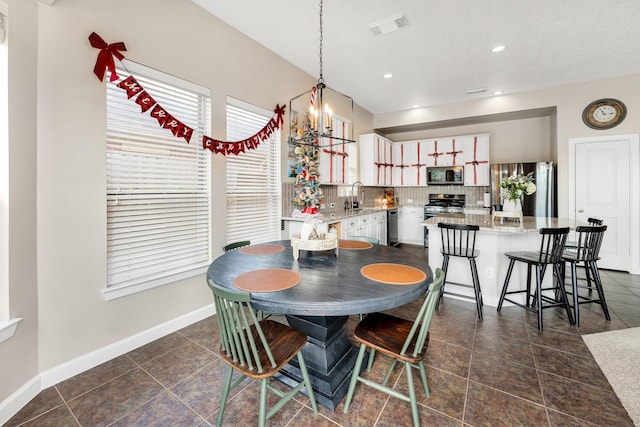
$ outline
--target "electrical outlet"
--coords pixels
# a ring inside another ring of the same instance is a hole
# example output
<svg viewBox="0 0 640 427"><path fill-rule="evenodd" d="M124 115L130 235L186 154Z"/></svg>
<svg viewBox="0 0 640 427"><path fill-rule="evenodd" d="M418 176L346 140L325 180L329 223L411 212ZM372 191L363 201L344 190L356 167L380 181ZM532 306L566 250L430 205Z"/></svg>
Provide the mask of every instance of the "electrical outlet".
<svg viewBox="0 0 640 427"><path fill-rule="evenodd" d="M330 208L335 208L335 203L330 203Z"/></svg>
<svg viewBox="0 0 640 427"><path fill-rule="evenodd" d="M408 199L407 203L408 202L409 203L413 203L413 199Z"/></svg>
<svg viewBox="0 0 640 427"><path fill-rule="evenodd" d="M487 278L493 278L494 276L494 269L492 267L488 267L487 265L485 272Z"/></svg>

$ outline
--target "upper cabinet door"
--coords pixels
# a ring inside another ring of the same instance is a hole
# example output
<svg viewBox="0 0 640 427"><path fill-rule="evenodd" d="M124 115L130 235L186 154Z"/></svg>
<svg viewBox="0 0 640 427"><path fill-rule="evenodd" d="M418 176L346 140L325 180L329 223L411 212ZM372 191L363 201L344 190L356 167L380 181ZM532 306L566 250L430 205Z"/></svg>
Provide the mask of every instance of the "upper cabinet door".
<svg viewBox="0 0 640 427"><path fill-rule="evenodd" d="M439 138L437 139L432 139L426 140L426 145L427 149L426 160L427 166L447 166L446 151L446 145L447 138Z"/></svg>
<svg viewBox="0 0 640 427"><path fill-rule="evenodd" d="M346 144L337 139L333 140L325 138L322 143L323 147L320 150L320 178L322 183L329 184L348 184L349 160L349 144ZM345 135L349 135L348 124L337 117L333 117L333 135L337 138L344 138Z"/></svg>
<svg viewBox="0 0 640 427"><path fill-rule="evenodd" d="M412 166L411 166L414 161L414 151L416 150L417 142L398 142L392 144L393 164L394 162L393 173L393 185L402 186L416 185Z"/></svg>
<svg viewBox="0 0 640 427"><path fill-rule="evenodd" d="M463 144L464 156L464 186L490 186L490 178L489 138L489 134L480 134L478 135L473 135L456 138L456 140Z"/></svg>
<svg viewBox="0 0 640 427"><path fill-rule="evenodd" d="M448 139L447 146L445 153L446 160L448 165L455 166L464 165L466 160L465 153L465 142L458 137L453 137Z"/></svg>
<svg viewBox="0 0 640 427"><path fill-rule="evenodd" d="M392 145L391 141L377 134L365 134L360 136L359 143L359 168L360 180L364 185L379 186L393 185L393 160Z"/></svg>

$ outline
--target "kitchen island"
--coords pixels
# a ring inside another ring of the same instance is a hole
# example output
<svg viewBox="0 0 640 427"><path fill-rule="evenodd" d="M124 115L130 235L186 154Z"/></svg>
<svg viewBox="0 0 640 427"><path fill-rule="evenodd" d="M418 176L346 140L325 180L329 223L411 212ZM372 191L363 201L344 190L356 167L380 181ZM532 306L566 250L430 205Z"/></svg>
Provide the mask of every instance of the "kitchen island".
<svg viewBox="0 0 640 427"><path fill-rule="evenodd" d="M439 222L458 224L479 225L479 230L476 237L476 248L480 253L476 260L484 304L488 306L497 307L509 263L504 253L515 251L538 251L540 247L540 228L568 227L573 231L577 225L588 225L571 219L543 217L523 217L521 222L516 219L494 218L490 215L481 215L449 214L445 213L424 221L422 225L428 228L431 237L429 243L429 265L433 268L442 266L440 229L436 226ZM455 284L472 284L468 260L461 258L451 257L447 277L446 294L452 298L474 299L473 289ZM509 290L525 289L527 272L525 264L517 263L513 270ZM543 286L549 286L552 274L545 274Z"/></svg>

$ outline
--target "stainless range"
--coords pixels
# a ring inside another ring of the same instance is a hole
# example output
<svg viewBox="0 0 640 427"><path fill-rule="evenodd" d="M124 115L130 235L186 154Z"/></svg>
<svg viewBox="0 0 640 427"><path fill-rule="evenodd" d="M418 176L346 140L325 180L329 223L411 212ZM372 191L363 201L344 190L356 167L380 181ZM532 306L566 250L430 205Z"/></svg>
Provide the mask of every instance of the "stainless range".
<svg viewBox="0 0 640 427"><path fill-rule="evenodd" d="M442 213L463 213L465 204L465 194L429 194L429 203L424 206L424 220L434 217ZM428 228L424 226L424 246L429 247L429 237Z"/></svg>

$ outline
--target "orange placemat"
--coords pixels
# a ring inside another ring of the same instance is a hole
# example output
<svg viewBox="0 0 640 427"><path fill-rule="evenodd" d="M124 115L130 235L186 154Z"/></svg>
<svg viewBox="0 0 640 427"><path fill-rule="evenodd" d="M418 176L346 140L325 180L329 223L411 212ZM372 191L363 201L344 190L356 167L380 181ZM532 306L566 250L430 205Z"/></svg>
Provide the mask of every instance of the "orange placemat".
<svg viewBox="0 0 640 427"><path fill-rule="evenodd" d="M391 263L378 263L367 265L361 268L361 274L369 279L388 284L401 285L410 285L420 283L426 279L426 274L422 271L416 268L404 265Z"/></svg>
<svg viewBox="0 0 640 427"><path fill-rule="evenodd" d="M339 248L344 249L353 249L357 250L362 249L367 249L373 247L373 244L369 242L360 241L352 240L344 240L340 239L338 243Z"/></svg>
<svg viewBox="0 0 640 427"><path fill-rule="evenodd" d="M289 270L277 268L269 268L263 269L255 270L240 274L233 281L233 285L238 289L250 292L271 292L278 291L290 288L296 285L300 282L301 278L299 274Z"/></svg>
<svg viewBox="0 0 640 427"><path fill-rule="evenodd" d="M265 255L278 253L284 251L284 247L279 245L269 244L264 244L260 245L253 245L241 247L238 252L248 255Z"/></svg>

